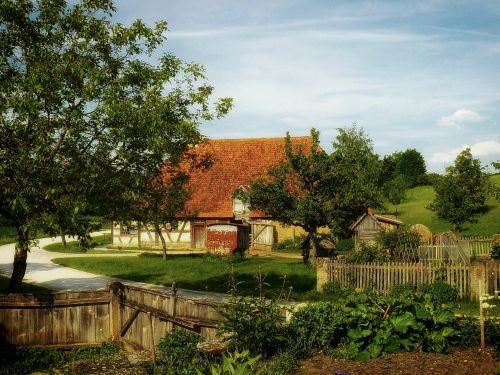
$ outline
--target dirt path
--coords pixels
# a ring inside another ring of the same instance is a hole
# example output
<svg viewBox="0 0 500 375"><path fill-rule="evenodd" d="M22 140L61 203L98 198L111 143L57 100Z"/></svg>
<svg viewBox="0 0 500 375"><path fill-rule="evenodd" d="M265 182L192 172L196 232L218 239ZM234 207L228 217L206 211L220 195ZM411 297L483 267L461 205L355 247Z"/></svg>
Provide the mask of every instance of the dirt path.
<svg viewBox="0 0 500 375"><path fill-rule="evenodd" d="M111 278L73 269L52 263L52 259L58 258L79 257L110 257L137 256L139 253L109 254L74 254L50 252L43 250L43 247L54 243L61 242L61 237L39 239L37 246L32 247L27 260L27 270L24 280L44 287L50 289L60 291L71 291L100 290L105 289L107 284L111 281L118 281L135 286L163 292L167 292L172 289L167 287L138 282ZM12 266L14 254L14 244L0 246L0 273L9 277L12 271ZM178 295L182 297L193 299L222 301L227 295L216 293L210 293L178 289ZM95 235L103 234L103 232L91 233Z"/></svg>

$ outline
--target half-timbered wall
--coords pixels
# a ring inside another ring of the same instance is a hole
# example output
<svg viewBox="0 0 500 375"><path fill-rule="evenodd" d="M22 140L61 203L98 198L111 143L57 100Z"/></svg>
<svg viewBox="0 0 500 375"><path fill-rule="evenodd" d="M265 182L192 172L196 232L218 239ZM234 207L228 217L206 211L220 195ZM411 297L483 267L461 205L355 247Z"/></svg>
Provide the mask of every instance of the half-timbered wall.
<svg viewBox="0 0 500 375"><path fill-rule="evenodd" d="M161 247L161 240L152 225L141 225L134 222L127 224L114 222L112 228L112 246L117 247ZM162 233L168 247L185 248L191 247L191 225L190 221L180 221L173 224L167 223L162 226Z"/></svg>

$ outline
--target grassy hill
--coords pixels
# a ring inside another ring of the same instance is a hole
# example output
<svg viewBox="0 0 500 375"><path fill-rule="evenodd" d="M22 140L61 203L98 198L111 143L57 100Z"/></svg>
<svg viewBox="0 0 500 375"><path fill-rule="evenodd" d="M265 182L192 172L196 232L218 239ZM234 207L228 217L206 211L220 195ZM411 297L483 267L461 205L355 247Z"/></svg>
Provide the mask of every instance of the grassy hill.
<svg viewBox="0 0 500 375"><path fill-rule="evenodd" d="M437 233L449 230L453 226L436 218L434 212L424 208L434 199L435 193L432 186L422 186L408 190L406 201L396 207L388 203L386 205L386 213L395 215L406 224L409 225L418 223L423 224L430 228L433 233ZM468 236L482 236L500 233L500 203L493 198L489 198L486 203L488 207L488 211L483 215L478 218L478 223L472 224L465 224L461 234ZM490 177L494 184L500 187L500 175L494 175Z"/></svg>

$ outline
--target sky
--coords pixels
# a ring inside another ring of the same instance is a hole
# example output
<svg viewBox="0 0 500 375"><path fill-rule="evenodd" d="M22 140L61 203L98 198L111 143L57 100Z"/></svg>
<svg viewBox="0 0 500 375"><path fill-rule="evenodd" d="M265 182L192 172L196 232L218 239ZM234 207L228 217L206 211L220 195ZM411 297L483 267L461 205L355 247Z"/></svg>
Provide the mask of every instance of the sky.
<svg viewBox="0 0 500 375"><path fill-rule="evenodd" d="M212 138L279 137L289 131L292 136L307 135L312 127L319 129L322 148L329 151L338 129L357 123L373 141L375 152L381 156L414 147L423 154L429 171L442 173L464 147L470 147L474 156L480 158L484 166L494 160L500 160L500 1L493 0L475 1L445 0L401 1L227 0L120 0L115 2L117 10L113 20L127 25L138 17L150 25L161 19L168 22L167 42L161 48L162 52L170 52L186 61L199 63L205 66L208 80L215 88L215 97L233 97L235 106L226 118L201 125L202 132Z"/></svg>

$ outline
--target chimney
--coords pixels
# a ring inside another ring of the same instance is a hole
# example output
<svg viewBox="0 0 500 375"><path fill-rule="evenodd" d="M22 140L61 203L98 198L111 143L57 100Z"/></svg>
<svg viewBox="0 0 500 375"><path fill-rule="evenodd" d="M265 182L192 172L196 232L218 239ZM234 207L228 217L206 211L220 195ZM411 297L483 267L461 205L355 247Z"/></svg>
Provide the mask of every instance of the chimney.
<svg viewBox="0 0 500 375"><path fill-rule="evenodd" d="M374 213L374 210L372 208L368 208L367 213L371 215L375 214Z"/></svg>

